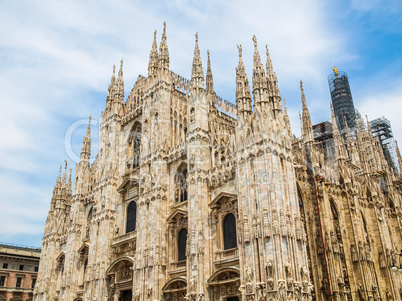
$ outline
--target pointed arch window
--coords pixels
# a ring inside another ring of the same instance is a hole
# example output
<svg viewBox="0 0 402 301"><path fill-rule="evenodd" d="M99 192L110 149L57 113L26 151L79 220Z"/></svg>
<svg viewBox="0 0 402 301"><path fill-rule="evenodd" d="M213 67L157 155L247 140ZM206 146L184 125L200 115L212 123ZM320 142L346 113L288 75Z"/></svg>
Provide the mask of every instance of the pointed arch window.
<svg viewBox="0 0 402 301"><path fill-rule="evenodd" d="M133 168L135 168L139 166L140 162L140 148L141 146L142 130L140 126L135 133L133 141Z"/></svg>
<svg viewBox="0 0 402 301"><path fill-rule="evenodd" d="M186 260L186 253L187 235L187 230L188 229L184 228L180 230L178 237L178 261L181 261Z"/></svg>
<svg viewBox="0 0 402 301"><path fill-rule="evenodd" d="M236 220L234 214L230 213L224 218L223 223L223 234L224 246L224 250L235 248L237 247L236 223Z"/></svg>
<svg viewBox="0 0 402 301"><path fill-rule="evenodd" d="M127 233L134 231L136 228L136 223L137 207L136 202L133 201L132 203L131 201L127 208L126 230L126 234Z"/></svg>

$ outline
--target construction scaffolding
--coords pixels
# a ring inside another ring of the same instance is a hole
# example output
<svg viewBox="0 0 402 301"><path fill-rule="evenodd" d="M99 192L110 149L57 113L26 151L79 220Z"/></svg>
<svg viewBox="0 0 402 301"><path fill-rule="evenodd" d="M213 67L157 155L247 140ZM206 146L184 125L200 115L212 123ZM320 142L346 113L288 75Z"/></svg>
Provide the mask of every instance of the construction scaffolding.
<svg viewBox="0 0 402 301"><path fill-rule="evenodd" d="M334 111L337 122L338 127L342 135L346 132L346 127L344 117L346 117L347 123L350 129L353 129L355 126L355 121L356 115L351 92L348 79L346 72L340 71L336 68L334 68L334 72L328 76L328 80L331 96Z"/></svg>
<svg viewBox="0 0 402 301"><path fill-rule="evenodd" d="M380 117L369 122L371 129L372 129L373 137L379 137L383 150L386 159L391 170L395 168L400 172L400 167L398 163L397 155L396 150L396 145L391 126L390 121L384 117Z"/></svg>

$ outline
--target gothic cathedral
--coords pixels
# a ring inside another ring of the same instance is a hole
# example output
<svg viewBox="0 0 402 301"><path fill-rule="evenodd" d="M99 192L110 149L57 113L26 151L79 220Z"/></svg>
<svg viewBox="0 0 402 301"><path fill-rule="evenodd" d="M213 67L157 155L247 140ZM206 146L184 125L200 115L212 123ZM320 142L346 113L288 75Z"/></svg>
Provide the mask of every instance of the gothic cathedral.
<svg viewBox="0 0 402 301"><path fill-rule="evenodd" d="M402 246L401 178L398 172L389 168L378 140L373 138L370 127L358 120L356 137L340 136L333 113L333 148L329 156L314 140L313 131L303 86L301 82L302 117L302 138L292 137L288 114L279 92L277 78L266 48L267 62L263 67L254 36L254 62L252 82L250 86L242 59L242 49L239 44L239 61L236 71L236 106L215 94L209 53L205 78L196 34L191 81L171 72L165 24L158 52L155 33L149 60L148 77L139 76L127 99L124 98L123 61L116 77L113 71L100 127L99 150L94 162L90 164L91 141L89 124L83 142L80 160L76 167L73 181L66 171L57 178L44 231L39 272L33 301L73 300L114 301L205 301L359 300L401 300L402 277L390 267L400 264L399 250ZM398 151L400 167L402 160Z"/></svg>

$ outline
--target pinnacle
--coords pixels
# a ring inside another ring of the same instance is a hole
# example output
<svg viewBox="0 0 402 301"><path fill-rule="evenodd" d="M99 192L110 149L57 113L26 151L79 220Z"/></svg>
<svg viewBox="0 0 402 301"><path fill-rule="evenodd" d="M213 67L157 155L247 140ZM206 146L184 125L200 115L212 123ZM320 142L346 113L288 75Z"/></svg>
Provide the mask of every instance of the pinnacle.
<svg viewBox="0 0 402 301"><path fill-rule="evenodd" d="M61 181L61 177L62 165L60 165L58 176L56 182L56 186L58 183L59 185Z"/></svg>
<svg viewBox="0 0 402 301"><path fill-rule="evenodd" d="M89 138L90 138L90 130L91 120L91 116L90 114L88 124L86 132L86 135L85 136Z"/></svg>
<svg viewBox="0 0 402 301"><path fill-rule="evenodd" d="M250 111L251 113L251 98L250 89L244 65L242 59L242 46L238 44L239 56L239 63L237 68L236 69L236 98L238 103L238 107L241 107L240 111Z"/></svg>
<svg viewBox="0 0 402 301"><path fill-rule="evenodd" d="M333 104L331 100L330 104L331 114L333 127L333 131L335 134L339 134L339 131L337 125L335 114L333 108Z"/></svg>
<svg viewBox="0 0 402 301"><path fill-rule="evenodd" d="M152 45L152 48L150 53L148 69L148 76L156 76L157 71L158 67L158 54L156 36L157 32L155 29L154 33L154 37Z"/></svg>
<svg viewBox="0 0 402 301"><path fill-rule="evenodd" d="M159 67L161 70L165 70L168 71L169 69L169 55L167 43L166 26L166 22L164 22L164 26L163 30L162 37L159 49Z"/></svg>
<svg viewBox="0 0 402 301"><path fill-rule="evenodd" d="M121 59L119 72L118 77L118 78L122 78L123 74L123 59Z"/></svg>
<svg viewBox="0 0 402 301"><path fill-rule="evenodd" d="M283 98L284 107L284 111L285 115L288 115L287 109L286 102L285 98Z"/></svg>
<svg viewBox="0 0 402 301"><path fill-rule="evenodd" d="M214 92L213 81L213 77L211 67L210 56L210 52L211 51L207 50L208 59L207 64L207 68L206 83L206 87L207 93L212 93Z"/></svg>
<svg viewBox="0 0 402 301"><path fill-rule="evenodd" d="M193 61L192 70L192 83L194 87L199 85L198 84L201 80L202 84L198 86L204 87L203 86L204 76L203 72L202 61L200 56L200 52L198 44L198 31L195 35L195 45Z"/></svg>
<svg viewBox="0 0 402 301"><path fill-rule="evenodd" d="M300 84L301 94L302 102L303 110L308 110L307 104L306 102L306 98L304 93L303 82L304 81L300 80Z"/></svg>
<svg viewBox="0 0 402 301"><path fill-rule="evenodd" d="M65 167L63 175L62 182L64 185L66 183L66 179L67 175L66 176L67 170L67 160L65 160Z"/></svg>
<svg viewBox="0 0 402 301"><path fill-rule="evenodd" d="M267 61L266 65L267 71L266 69L267 75L272 75L273 73L273 67L272 62L270 58L268 45L266 45L266 51Z"/></svg>
<svg viewBox="0 0 402 301"><path fill-rule="evenodd" d="M253 59L254 63L253 72L253 90L263 88L265 83L264 78L265 80L265 74L263 66L261 62L260 54L259 54L257 46L257 40L255 35L254 34L252 39L254 43L254 52Z"/></svg>

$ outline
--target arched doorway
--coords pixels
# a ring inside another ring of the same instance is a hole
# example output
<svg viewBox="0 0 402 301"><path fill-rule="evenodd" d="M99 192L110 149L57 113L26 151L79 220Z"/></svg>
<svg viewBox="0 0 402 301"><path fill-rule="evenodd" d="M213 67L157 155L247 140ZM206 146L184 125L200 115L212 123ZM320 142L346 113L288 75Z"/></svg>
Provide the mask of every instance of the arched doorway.
<svg viewBox="0 0 402 301"><path fill-rule="evenodd" d="M237 301L241 300L240 291L239 292L240 282L240 273L238 269L234 268L222 268L213 273L208 280L209 290L209 299L215 301Z"/></svg>
<svg viewBox="0 0 402 301"><path fill-rule="evenodd" d="M183 277L176 277L171 279L162 287L162 291L163 295L162 300L167 301L184 301L187 291L187 283L185 278Z"/></svg>
<svg viewBox="0 0 402 301"><path fill-rule="evenodd" d="M133 269L134 259L129 256L125 256L117 259L113 262L107 270L106 273L108 277L108 288L109 300L118 301L132 301L133 291Z"/></svg>

